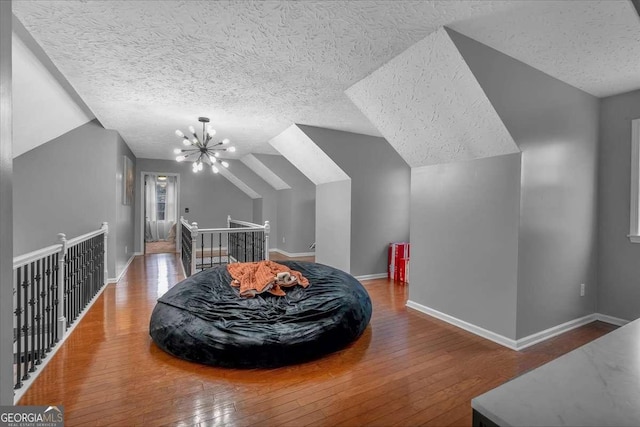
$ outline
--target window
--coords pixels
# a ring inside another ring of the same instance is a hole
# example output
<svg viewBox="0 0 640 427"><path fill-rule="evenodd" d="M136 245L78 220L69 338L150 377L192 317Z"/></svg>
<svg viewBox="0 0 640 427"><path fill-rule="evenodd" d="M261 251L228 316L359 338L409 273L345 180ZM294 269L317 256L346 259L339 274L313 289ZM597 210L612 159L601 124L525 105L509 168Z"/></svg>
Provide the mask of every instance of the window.
<svg viewBox="0 0 640 427"><path fill-rule="evenodd" d="M157 220L165 220L166 195L166 187L167 185L166 181L156 181L156 194L157 216Z"/></svg>
<svg viewBox="0 0 640 427"><path fill-rule="evenodd" d="M640 205L639 207L640 199L640 170L640 119L636 119L632 121L632 127L631 132L632 136L631 147L632 147L631 154L632 158L631 177L630 213L630 231L628 236L632 243L640 243Z"/></svg>

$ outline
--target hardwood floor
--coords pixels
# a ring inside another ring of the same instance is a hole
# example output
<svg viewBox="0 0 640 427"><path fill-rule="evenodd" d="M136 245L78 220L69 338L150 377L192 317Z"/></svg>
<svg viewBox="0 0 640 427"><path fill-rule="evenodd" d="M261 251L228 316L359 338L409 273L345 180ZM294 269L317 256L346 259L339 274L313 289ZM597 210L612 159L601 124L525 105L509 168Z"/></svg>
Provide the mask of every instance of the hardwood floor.
<svg viewBox="0 0 640 427"><path fill-rule="evenodd" d="M136 257L119 283L110 285L19 402L25 405L64 405L66 425L201 425L224 424L236 426L305 426L471 425L471 398L497 386L519 374L545 363L614 329L611 325L595 322L520 352L515 352L405 307L407 288L382 279L364 282L375 306L372 321L362 337L346 349L318 360L299 365L269 370L239 370L214 368L182 361L165 353L153 344L148 334L148 321L157 297L182 279L176 254L159 254Z"/></svg>

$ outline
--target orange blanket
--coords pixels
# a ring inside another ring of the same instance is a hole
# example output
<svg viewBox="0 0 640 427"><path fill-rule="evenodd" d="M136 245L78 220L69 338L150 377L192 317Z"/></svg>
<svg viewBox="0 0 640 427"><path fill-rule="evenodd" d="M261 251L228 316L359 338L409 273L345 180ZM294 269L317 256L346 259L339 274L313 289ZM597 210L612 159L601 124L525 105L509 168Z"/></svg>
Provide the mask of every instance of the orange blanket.
<svg viewBox="0 0 640 427"><path fill-rule="evenodd" d="M261 261L249 263L236 263L228 264L227 268L232 278L231 286L240 288L240 295L244 297L253 297L264 292L268 292L274 295L281 296L285 295L282 287L291 287L298 284L305 288L309 285L309 281L298 271L292 270L285 266L272 261Z"/></svg>

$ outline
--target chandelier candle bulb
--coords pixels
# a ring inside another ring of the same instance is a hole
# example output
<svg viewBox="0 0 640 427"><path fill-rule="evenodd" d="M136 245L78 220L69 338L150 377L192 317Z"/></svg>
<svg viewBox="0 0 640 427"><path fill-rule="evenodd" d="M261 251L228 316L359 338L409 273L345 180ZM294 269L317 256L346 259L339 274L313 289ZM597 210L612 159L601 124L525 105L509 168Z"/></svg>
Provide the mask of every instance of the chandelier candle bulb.
<svg viewBox="0 0 640 427"><path fill-rule="evenodd" d="M221 163L223 167L227 168L229 167L229 163L225 161L222 161Z"/></svg>
<svg viewBox="0 0 640 427"><path fill-rule="evenodd" d="M232 146L233 147L229 147L228 150L230 152L235 152L236 150L236 148Z"/></svg>
<svg viewBox="0 0 640 427"><path fill-rule="evenodd" d="M182 149L178 148L175 148L177 149L174 149L174 154L178 154L182 153Z"/></svg>

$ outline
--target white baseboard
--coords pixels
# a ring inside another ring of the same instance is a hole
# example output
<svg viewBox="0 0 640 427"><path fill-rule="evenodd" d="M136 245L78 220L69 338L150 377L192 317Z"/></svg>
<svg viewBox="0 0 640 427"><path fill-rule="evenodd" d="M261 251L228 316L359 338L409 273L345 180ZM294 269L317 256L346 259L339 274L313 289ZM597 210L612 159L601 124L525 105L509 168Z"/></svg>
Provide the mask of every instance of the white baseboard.
<svg viewBox="0 0 640 427"><path fill-rule="evenodd" d="M598 313L594 313L580 318L575 319L519 339L514 340L465 321L412 301L408 299L406 306L421 312L444 321L479 336L514 350L518 351L579 327L597 320L619 326L622 326L630 321Z"/></svg>
<svg viewBox="0 0 640 427"><path fill-rule="evenodd" d="M355 276L356 279L360 281L365 280L371 280L376 279L387 278L387 274L386 272L384 273L369 274L365 275Z"/></svg>
<svg viewBox="0 0 640 427"><path fill-rule="evenodd" d="M108 278L108 283L116 283L121 279L131 263L135 257L136 256L141 254L134 252L127 262L126 264L116 278Z"/></svg>
<svg viewBox="0 0 640 427"><path fill-rule="evenodd" d="M630 322L631 321L627 320L607 315L599 313L596 313L596 320L597 320L614 325L619 326L623 326Z"/></svg>
<svg viewBox="0 0 640 427"><path fill-rule="evenodd" d="M566 332L597 320L595 313L566 322L517 340L517 350L521 350Z"/></svg>
<svg viewBox="0 0 640 427"><path fill-rule="evenodd" d="M14 406L19 401L36 379L44 370L46 366L54 357L58 350L62 347L64 343L86 314L91 308L95 302L105 290L109 283L107 283L101 287L94 297L92 298L76 319L69 329L67 329L59 341L51 350L38 366L38 369L31 373L30 374L30 378L24 381L22 387L14 392Z"/></svg>
<svg viewBox="0 0 640 427"><path fill-rule="evenodd" d="M294 253L290 253L286 251L276 248L270 248L269 251L272 252L277 252L288 257L300 257L315 256L315 252L310 252Z"/></svg>
<svg viewBox="0 0 640 427"><path fill-rule="evenodd" d="M212 246L205 246L201 248L202 247L198 246L196 248L196 252L208 251L215 250L215 251L220 250L225 252L229 249L228 248L227 246L222 246L220 247L216 246L210 247Z"/></svg>
<svg viewBox="0 0 640 427"><path fill-rule="evenodd" d="M444 321L474 334L514 350L517 350L517 344L515 340L506 337L470 323L441 312L410 300L408 300L406 306L413 309Z"/></svg>

